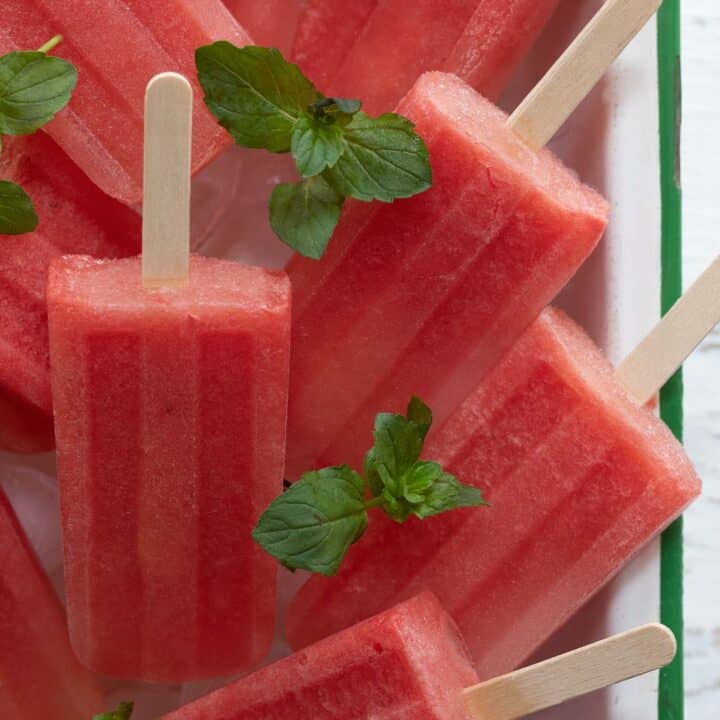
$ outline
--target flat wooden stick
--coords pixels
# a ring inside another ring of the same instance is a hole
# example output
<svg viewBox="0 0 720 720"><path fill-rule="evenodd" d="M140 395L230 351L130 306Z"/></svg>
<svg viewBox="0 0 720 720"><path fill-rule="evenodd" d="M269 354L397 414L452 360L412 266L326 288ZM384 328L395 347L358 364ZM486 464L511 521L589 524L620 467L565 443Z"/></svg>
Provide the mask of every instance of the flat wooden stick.
<svg viewBox="0 0 720 720"><path fill-rule="evenodd" d="M634 677L666 665L675 657L676 643L672 632L662 625L650 624L615 636L466 689L464 695L471 716L480 720L511 720L556 705L573 698Z"/></svg>
<svg viewBox="0 0 720 720"><path fill-rule="evenodd" d="M142 275L144 283L150 285L170 285L185 281L188 274L189 257L192 114L193 92L187 78L175 73L163 73L154 77L147 86L145 102L144 189L142 243Z"/></svg>
<svg viewBox="0 0 720 720"><path fill-rule="evenodd" d="M538 150L545 146L584 98L588 94L627 45L644 26L661 4L662 0L607 0L570 46L509 118L508 125L533 149Z"/></svg>
<svg viewBox="0 0 720 720"><path fill-rule="evenodd" d="M684 294L649 334L623 362L616 370L616 377L640 403L644 404L651 399L720 320L720 256L710 266Z"/></svg>

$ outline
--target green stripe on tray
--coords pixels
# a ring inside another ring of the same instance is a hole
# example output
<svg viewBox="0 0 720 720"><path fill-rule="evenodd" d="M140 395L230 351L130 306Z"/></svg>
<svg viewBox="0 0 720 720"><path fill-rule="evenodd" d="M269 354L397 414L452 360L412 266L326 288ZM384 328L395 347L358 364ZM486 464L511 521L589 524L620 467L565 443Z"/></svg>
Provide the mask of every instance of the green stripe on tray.
<svg viewBox="0 0 720 720"><path fill-rule="evenodd" d="M658 60L662 216L662 260L661 305L664 315L682 293L682 273L681 194L679 148L680 144L681 92L680 52L680 0L665 0L658 13ZM678 644L678 653L672 664L660 672L658 720L682 720L684 716L683 632L683 526L681 518L664 533L661 540L661 621L674 631ZM660 395L661 417L680 441L683 433L683 382L681 369L663 388Z"/></svg>

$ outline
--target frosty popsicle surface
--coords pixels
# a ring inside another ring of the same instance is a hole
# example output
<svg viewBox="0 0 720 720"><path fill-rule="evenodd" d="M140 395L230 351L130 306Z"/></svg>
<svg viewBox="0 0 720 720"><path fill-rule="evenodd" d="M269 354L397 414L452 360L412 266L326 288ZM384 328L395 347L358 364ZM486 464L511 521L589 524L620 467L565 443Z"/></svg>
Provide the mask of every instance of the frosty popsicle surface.
<svg viewBox="0 0 720 720"><path fill-rule="evenodd" d="M0 545L2 552L0 562L0 685L0 715L15 720L45 720L50 717L65 720L88 718L103 708L102 690L96 678L79 664L71 649L63 610L25 535L4 493L0 488Z"/></svg>
<svg viewBox="0 0 720 720"><path fill-rule="evenodd" d="M290 718L309 718L331 720L349 717L363 717L386 720L471 720L462 695L463 688L476 682L477 678L462 641L453 623L433 596L426 593L261 670L166 716L164 720L248 720L261 717L265 720L286 720Z"/></svg>
<svg viewBox="0 0 720 720"><path fill-rule="evenodd" d="M250 37L219 0L205 0L201 3L191 0L114 0L99 2L84 0L4 0L3 5L3 27L0 31L0 53L38 47L60 32L65 41L53 52L73 62L78 69L79 81L70 106L45 129L83 171L108 194L134 207L142 201L143 99L146 85L152 76L163 70L176 70L194 78L194 52L197 47L221 39L229 40L240 46L250 44ZM231 142L225 131L219 127L202 102L195 102L193 168L198 171ZM199 87L193 79L198 98L202 97Z"/></svg>
<svg viewBox="0 0 720 720"><path fill-rule="evenodd" d="M425 452L464 482L478 485L493 508L487 512L458 511L426 521L398 526L381 516L347 556L336 578L312 577L296 596L288 615L287 630L293 647L300 647L422 589L435 591L466 637L482 680L516 667L610 578L652 537L670 523L700 492L700 482L679 443L651 411L639 405L614 378L614 370L585 333L560 311L547 309L429 442Z"/></svg>
<svg viewBox="0 0 720 720"><path fill-rule="evenodd" d="M140 217L133 211L101 192L90 180L46 134L37 133L27 137L4 138L0 165L1 177L21 184L32 197L39 219L39 226L34 232L20 236L0 236L0 448L16 452L37 452L49 450L54 446L48 351L46 294L47 268L52 258L72 251L102 257L123 257L139 252Z"/></svg>
<svg viewBox="0 0 720 720"><path fill-rule="evenodd" d="M309 1L303 8L293 50L294 56L310 79L326 94L363 99L363 109L371 115L392 111L424 71L441 70L454 73L491 99L496 99L514 71L556 8L559 0L465 0L449 2L445 0L364 0L354 3L348 13L347 4L336 0Z"/></svg>

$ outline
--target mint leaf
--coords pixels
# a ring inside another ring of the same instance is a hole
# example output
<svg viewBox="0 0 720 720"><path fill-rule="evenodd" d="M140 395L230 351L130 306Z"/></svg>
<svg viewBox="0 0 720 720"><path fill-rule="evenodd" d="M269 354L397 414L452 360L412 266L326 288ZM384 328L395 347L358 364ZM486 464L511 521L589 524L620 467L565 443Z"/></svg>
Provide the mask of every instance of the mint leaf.
<svg viewBox="0 0 720 720"><path fill-rule="evenodd" d="M489 505L483 499L481 492L478 488L462 484L452 474L441 472L422 494L422 499L409 501L412 514L421 519L427 518L451 510L466 507L476 507ZM421 474L427 470L419 469Z"/></svg>
<svg viewBox="0 0 720 720"><path fill-rule="evenodd" d="M316 121L328 123L335 122L343 126L347 125L361 108L361 102L358 100L338 98L326 98L324 97L308 106L308 111Z"/></svg>
<svg viewBox="0 0 720 720"><path fill-rule="evenodd" d="M362 112L357 112L350 123L344 129L344 151L334 166L323 173L325 177L341 194L364 201L379 200L387 202L417 194L431 188L432 176L427 149L424 142L414 131L414 125L407 119L395 114L386 114L374 120Z"/></svg>
<svg viewBox="0 0 720 720"><path fill-rule="evenodd" d="M323 97L303 75L297 66L286 61L277 49L254 46L239 48L225 40L197 48L195 56L199 82L204 91L207 106L223 127L227 129L238 144L252 148L264 148L273 152L286 152L290 150L293 129L298 119L305 114L308 106Z"/></svg>
<svg viewBox="0 0 720 720"><path fill-rule="evenodd" d="M374 434L374 451L373 456L376 469L384 466L391 478L400 478L419 458L423 443L421 433L417 425L401 415L381 413L376 416Z"/></svg>
<svg viewBox="0 0 720 720"><path fill-rule="evenodd" d="M0 134L19 135L32 133L50 121L56 113L67 105L77 82L77 71L71 63L63 59L46 55L38 50L25 52L12 52L0 57Z"/></svg>
<svg viewBox="0 0 720 720"><path fill-rule="evenodd" d="M25 191L18 185L9 181L0 181L0 234L9 235L17 235L32 232L38 226L38 219L32 201Z"/></svg>
<svg viewBox="0 0 720 720"><path fill-rule="evenodd" d="M134 706L133 702L121 702L117 709L114 711L99 714L94 716L93 720L129 720L133 712Z"/></svg>
<svg viewBox="0 0 720 720"><path fill-rule="evenodd" d="M343 129L337 124L326 124L309 117L302 117L296 123L292 131L291 150L299 172L305 177L311 177L319 174L327 168L334 166L343 151Z"/></svg>
<svg viewBox="0 0 720 720"><path fill-rule="evenodd" d="M273 230L282 241L304 256L317 259L322 256L339 220L344 200L320 175L298 183L277 185L273 190L270 201L270 223Z"/></svg>
<svg viewBox="0 0 720 720"><path fill-rule="evenodd" d="M424 440L431 427L433 419L431 410L420 398L413 396L410 400L406 414L408 420L415 423L420 431L422 439Z"/></svg>
<svg viewBox="0 0 720 720"><path fill-rule="evenodd" d="M361 537L367 526L367 508L364 500L365 488L362 478L346 465L305 473L302 478L274 501L263 514L253 532L253 538L268 552L290 569L304 569L330 576L336 573L348 548Z"/></svg>

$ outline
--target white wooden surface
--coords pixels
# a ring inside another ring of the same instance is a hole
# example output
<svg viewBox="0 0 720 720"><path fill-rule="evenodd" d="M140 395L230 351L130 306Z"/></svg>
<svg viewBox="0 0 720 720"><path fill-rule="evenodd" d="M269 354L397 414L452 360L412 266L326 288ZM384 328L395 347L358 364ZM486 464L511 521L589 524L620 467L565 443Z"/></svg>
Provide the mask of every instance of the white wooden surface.
<svg viewBox="0 0 720 720"><path fill-rule="evenodd" d="M706 720L718 717L720 705L720 561L720 330L716 329L685 366L686 400L686 419L685 428L687 448L705 482L704 495L686 514L686 650L687 718ZM716 170L720 155L720 2L716 0L682 0L684 104L683 153L685 284L689 285L720 248L720 178Z"/></svg>

